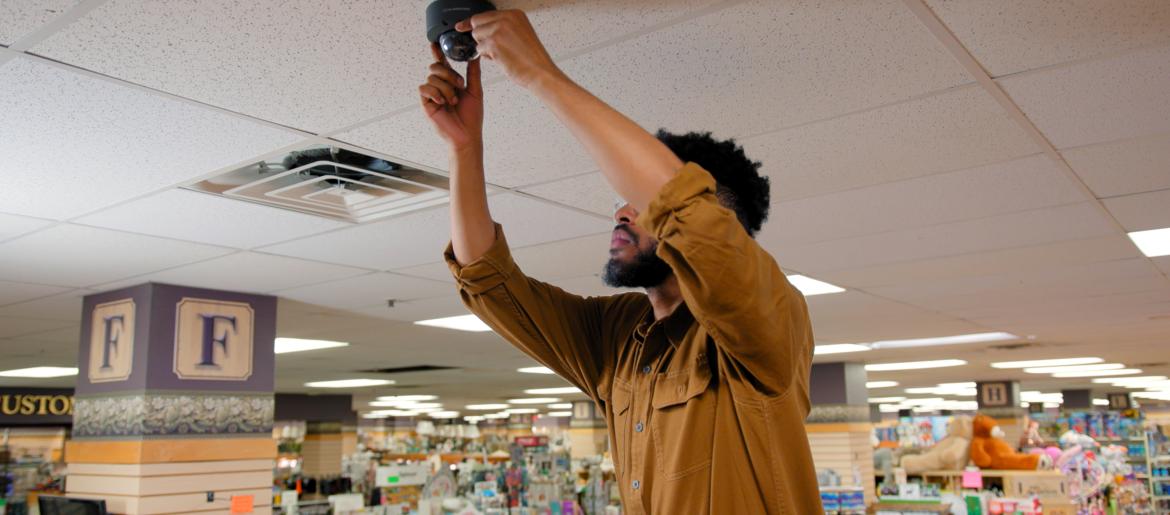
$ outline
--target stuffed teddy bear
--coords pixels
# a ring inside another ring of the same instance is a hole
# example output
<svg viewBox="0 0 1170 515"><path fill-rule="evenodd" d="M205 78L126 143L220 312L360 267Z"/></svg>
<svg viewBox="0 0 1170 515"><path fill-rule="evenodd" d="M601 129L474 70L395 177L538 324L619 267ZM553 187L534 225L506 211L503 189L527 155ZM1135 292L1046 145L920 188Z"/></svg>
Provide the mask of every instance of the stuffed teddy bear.
<svg viewBox="0 0 1170 515"><path fill-rule="evenodd" d="M955 416L948 428L948 436L922 454L904 456L901 461L901 467L905 469L908 474L918 474L926 471L937 470L959 470L964 468L968 461L969 452L972 435L972 422L969 416Z"/></svg>
<svg viewBox="0 0 1170 515"><path fill-rule="evenodd" d="M977 415L973 422L973 437L970 448L970 456L975 465L985 469L1012 470L1036 470L1041 465L1041 456L1034 454L1022 454L1015 451L1008 443L1003 440L1003 431L993 419L984 415Z"/></svg>

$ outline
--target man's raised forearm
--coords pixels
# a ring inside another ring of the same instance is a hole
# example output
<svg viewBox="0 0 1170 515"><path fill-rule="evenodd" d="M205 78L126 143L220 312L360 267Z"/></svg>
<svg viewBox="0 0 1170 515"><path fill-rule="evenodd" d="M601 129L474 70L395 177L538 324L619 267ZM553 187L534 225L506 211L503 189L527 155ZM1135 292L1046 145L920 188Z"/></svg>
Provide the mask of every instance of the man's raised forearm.
<svg viewBox="0 0 1170 515"><path fill-rule="evenodd" d="M482 144L475 144L463 148L453 149L450 154L451 233L453 250L457 261L460 265L467 265L485 254L494 242L495 238L494 226L487 203L484 173Z"/></svg>

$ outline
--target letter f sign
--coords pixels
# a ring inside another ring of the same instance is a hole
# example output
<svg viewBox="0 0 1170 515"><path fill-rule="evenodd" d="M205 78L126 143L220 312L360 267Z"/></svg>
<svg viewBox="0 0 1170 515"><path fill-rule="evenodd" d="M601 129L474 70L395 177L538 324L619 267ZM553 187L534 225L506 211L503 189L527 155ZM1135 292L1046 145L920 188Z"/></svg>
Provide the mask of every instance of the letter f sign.
<svg viewBox="0 0 1170 515"><path fill-rule="evenodd" d="M111 369L110 358L111 350L116 350L119 338L121 334L124 324L124 315L104 316L104 334L103 353L101 369ZM116 333L114 331L114 324L117 323L118 329Z"/></svg>
<svg viewBox="0 0 1170 515"><path fill-rule="evenodd" d="M199 367L218 367L214 359L214 351L216 344L222 348L225 355L227 355L228 349L228 332L225 330L223 334L218 338L214 335L217 327L217 322L221 321L229 323L232 332L236 331L236 316L212 315L199 314L202 321L202 349Z"/></svg>

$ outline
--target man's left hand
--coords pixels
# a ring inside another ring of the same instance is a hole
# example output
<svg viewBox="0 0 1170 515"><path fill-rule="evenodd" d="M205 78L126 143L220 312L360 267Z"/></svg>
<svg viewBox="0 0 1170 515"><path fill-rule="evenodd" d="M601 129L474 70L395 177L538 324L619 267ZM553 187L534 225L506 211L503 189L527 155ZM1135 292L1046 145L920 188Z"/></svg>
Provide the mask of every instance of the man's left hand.
<svg viewBox="0 0 1170 515"><path fill-rule="evenodd" d="M480 55L501 65L506 75L514 82L528 89L544 78L555 77L561 73L544 47L525 13L519 10L499 10L479 14L457 24L455 29L464 32L470 31L477 43Z"/></svg>

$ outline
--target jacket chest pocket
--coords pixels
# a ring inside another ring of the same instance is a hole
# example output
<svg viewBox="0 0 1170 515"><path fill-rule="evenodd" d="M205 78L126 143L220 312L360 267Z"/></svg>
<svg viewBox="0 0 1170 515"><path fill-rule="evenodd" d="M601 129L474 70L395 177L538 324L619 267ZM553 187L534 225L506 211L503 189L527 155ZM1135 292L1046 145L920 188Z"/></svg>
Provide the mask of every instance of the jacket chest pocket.
<svg viewBox="0 0 1170 515"><path fill-rule="evenodd" d="M629 449L631 425L630 418L632 414L630 410L633 396L633 390L632 386L615 381L610 394L610 406L612 419L610 425L614 440L612 449L615 463L620 473L628 468L626 461L629 456Z"/></svg>
<svg viewBox="0 0 1170 515"><path fill-rule="evenodd" d="M699 360L694 367L665 375L658 379L652 397L652 411L650 423L658 472L667 480L674 480L708 468L711 461L715 424L716 392L710 388L711 374L705 360Z"/></svg>

